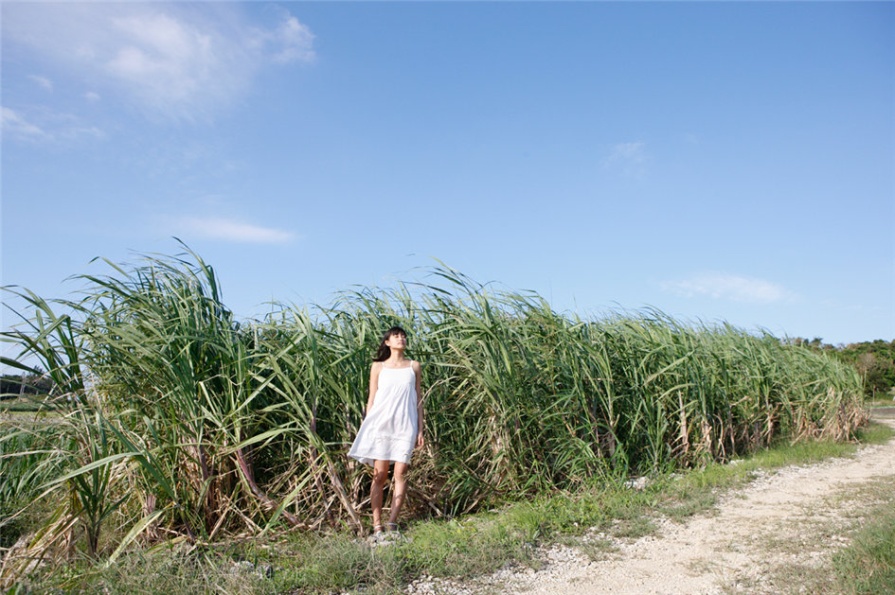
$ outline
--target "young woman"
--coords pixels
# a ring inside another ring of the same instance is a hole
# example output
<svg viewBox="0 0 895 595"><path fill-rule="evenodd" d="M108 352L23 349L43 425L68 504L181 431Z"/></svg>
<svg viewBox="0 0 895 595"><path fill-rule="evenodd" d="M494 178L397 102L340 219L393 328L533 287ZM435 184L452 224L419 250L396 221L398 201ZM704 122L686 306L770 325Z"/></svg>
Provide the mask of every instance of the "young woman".
<svg viewBox="0 0 895 595"><path fill-rule="evenodd" d="M369 394L365 416L348 456L373 467L371 493L374 539L379 541L384 529L381 518L384 485L388 479L390 464L394 463L394 490L387 527L388 531L397 531L397 519L404 500L406 488L405 474L408 468L413 450L424 446L421 382L421 367L419 363L405 358L407 334L401 327L392 327L384 334L370 371Z"/></svg>

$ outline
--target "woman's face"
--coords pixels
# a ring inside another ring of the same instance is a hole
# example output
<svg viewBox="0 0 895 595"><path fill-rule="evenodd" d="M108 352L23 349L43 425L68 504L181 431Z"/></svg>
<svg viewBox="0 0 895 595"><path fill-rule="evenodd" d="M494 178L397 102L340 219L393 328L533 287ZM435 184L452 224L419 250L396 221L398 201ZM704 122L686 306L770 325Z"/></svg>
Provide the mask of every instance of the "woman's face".
<svg viewBox="0 0 895 595"><path fill-rule="evenodd" d="M399 333L395 333L390 335L384 342L384 345L392 349L396 348L399 349L405 349L407 344L407 338L405 334Z"/></svg>

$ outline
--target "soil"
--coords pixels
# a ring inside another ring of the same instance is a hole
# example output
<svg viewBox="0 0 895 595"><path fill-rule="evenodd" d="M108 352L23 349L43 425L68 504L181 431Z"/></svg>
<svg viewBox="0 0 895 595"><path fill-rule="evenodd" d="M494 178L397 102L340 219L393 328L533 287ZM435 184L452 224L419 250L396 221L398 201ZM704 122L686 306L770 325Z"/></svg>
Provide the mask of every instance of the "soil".
<svg viewBox="0 0 895 595"><path fill-rule="evenodd" d="M441 593L453 595L495 593L554 595L652 594L673 595L724 595L752 593L815 593L820 569L829 565L833 553L850 542L848 534L863 518L874 499L872 490L866 489L872 482L895 480L895 439L886 444L862 447L855 455L806 466L794 466L758 475L747 487L723 495L714 509L680 522L657 518L658 531L644 538L614 541L603 535L590 535L596 544L612 541L602 555L588 556L579 548L553 546L540 551L540 569L513 567L474 581L463 582L425 580L414 583L407 591L412 594ZM874 419L895 426L895 407L874 411Z"/></svg>

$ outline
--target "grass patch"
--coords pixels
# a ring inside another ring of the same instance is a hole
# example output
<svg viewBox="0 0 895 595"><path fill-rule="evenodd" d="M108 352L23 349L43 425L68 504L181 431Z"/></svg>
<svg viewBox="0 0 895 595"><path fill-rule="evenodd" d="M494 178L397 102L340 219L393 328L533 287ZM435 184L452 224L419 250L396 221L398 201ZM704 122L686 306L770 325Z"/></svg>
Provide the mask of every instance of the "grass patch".
<svg viewBox="0 0 895 595"><path fill-rule="evenodd" d="M14 398L16 399L0 400L0 412L19 413L36 413L42 410L47 411L49 406L43 401L26 398Z"/></svg>
<svg viewBox="0 0 895 595"><path fill-rule="evenodd" d="M870 408L895 406L895 387L893 387L893 391L889 394L878 393L875 398L869 398L865 399L865 405Z"/></svg>
<svg viewBox="0 0 895 595"><path fill-rule="evenodd" d="M112 595L158 595L174 593L208 594L215 593L236 593L255 594L283 592L277 590L278 582L267 578L263 573L263 566L259 564L260 573L254 564L244 564L246 560L222 549L190 548L180 544L162 546L126 556L107 567L92 563L86 558L69 564L63 571L55 573L50 581L34 586L34 592L85 593L104 593Z"/></svg>
<svg viewBox="0 0 895 595"><path fill-rule="evenodd" d="M886 488L879 492L885 499L866 515L866 521L853 537L851 544L836 554L833 561L838 590L837 592L850 595L880 595L892 593L895 585L895 491L890 481Z"/></svg>
<svg viewBox="0 0 895 595"><path fill-rule="evenodd" d="M872 421L867 425L858 429L856 436L860 443L865 444L883 444L887 442L895 436L895 429L888 425L881 423Z"/></svg>

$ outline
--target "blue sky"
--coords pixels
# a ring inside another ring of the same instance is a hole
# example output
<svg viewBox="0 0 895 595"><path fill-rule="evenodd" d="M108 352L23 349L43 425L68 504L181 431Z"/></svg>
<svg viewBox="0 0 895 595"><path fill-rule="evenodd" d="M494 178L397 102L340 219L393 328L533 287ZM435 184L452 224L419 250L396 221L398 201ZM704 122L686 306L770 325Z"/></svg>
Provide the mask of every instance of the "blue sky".
<svg viewBox="0 0 895 595"><path fill-rule="evenodd" d="M895 336L895 3L289 3L2 3L2 284L25 286L46 297L70 297L80 286L69 275L108 272L93 257L129 262L141 253L176 254L178 236L218 270L226 303L241 317L260 316L269 300L327 305L340 290L423 279L436 258L481 282L540 293L557 309L595 318L614 311L654 307L683 320L726 321L740 327L840 344Z"/></svg>

